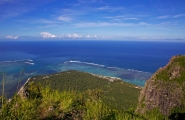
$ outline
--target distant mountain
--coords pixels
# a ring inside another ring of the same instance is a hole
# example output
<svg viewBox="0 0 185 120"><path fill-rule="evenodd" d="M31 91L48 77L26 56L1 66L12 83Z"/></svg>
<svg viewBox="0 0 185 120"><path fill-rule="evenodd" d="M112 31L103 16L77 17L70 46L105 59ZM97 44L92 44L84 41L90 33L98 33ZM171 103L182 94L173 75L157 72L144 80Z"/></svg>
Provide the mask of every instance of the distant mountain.
<svg viewBox="0 0 185 120"><path fill-rule="evenodd" d="M185 119L185 56L179 55L180 56L176 56L172 57L168 64L164 67L163 68L159 68L156 72L150 79L146 81L144 88L141 90L139 100L139 104L137 108L136 112L142 114L151 114L159 116L169 116L169 118L176 119L180 119L180 117L184 119Z"/></svg>

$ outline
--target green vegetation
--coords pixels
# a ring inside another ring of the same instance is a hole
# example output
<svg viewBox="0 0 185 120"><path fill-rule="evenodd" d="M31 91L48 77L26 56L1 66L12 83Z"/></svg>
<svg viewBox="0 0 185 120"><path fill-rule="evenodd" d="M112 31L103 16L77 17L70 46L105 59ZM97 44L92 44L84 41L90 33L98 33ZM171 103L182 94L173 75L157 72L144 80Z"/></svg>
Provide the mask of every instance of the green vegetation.
<svg viewBox="0 0 185 120"><path fill-rule="evenodd" d="M171 58L170 62L164 67L159 69L153 76L150 80L147 81L147 83L144 88L143 88L139 99L139 103L137 109L137 113L138 113L142 114L145 118L162 119L169 119L173 120L174 119L176 120L185 118L185 56L179 55L180 56L175 56Z"/></svg>
<svg viewBox="0 0 185 120"><path fill-rule="evenodd" d="M176 73L177 75L173 78L171 78L175 80L175 82L177 82L181 84L184 82L185 82L185 73L184 75L185 69L185 56L180 55L178 56L177 56L170 61L170 65L169 63L166 68L161 70L160 72L156 74L156 78L154 79L158 80L169 81L171 76L172 76L173 72L178 72Z"/></svg>
<svg viewBox="0 0 185 120"><path fill-rule="evenodd" d="M160 109L156 107L156 108L151 109L153 110L148 111L144 114L143 115L144 117L149 119L150 118L152 120L161 120L168 119L168 117L163 115L164 114L160 114L162 113L158 110Z"/></svg>
<svg viewBox="0 0 185 120"><path fill-rule="evenodd" d="M0 119L5 120L26 120L30 119L39 120L48 120L52 119L57 120L120 120L144 120L149 119L153 120L164 119L180 119L185 117L185 110L183 106L172 109L170 116L163 115L160 108L162 106L157 106L141 114L134 112L138 104L138 100L140 89L138 86L128 83L122 81L122 80L93 75L92 74L76 71L67 71L59 73L43 76L37 76L30 78L29 82L24 86L23 93L25 94L17 93L9 100L5 97L4 92L0 98ZM185 95L185 89L183 89L185 77L185 56L178 56L173 58L167 66L159 70L152 79L160 82L160 84L154 83L157 89L156 90L163 89L163 85L167 85L169 84L161 84L163 83L167 83L174 84L176 86L180 86L179 89L180 91L182 87L183 95ZM147 97L141 99L141 107L143 110L147 106L144 102ZM2 90L4 91L4 76L3 75ZM185 98L182 99L182 105L185 105ZM168 96L164 93L164 97L159 97L162 99ZM169 94L174 91L172 87L172 89ZM163 90L158 92L163 93ZM20 81L19 79L18 84L19 86Z"/></svg>
<svg viewBox="0 0 185 120"><path fill-rule="evenodd" d="M30 81L34 81L34 84L40 84L44 86L48 86L49 85L51 89L62 91L71 90L75 91L79 93L84 92L88 93L92 91L96 91L96 97L101 99L108 107L115 108L121 110L127 110L131 108L135 109L137 105L138 101L138 97L139 95L140 89L134 88L137 86L122 81L120 80L116 80L112 82L106 79L95 76L92 75L87 73L75 71L65 71L67 72L63 72L56 74L55 74L48 76L40 76L31 78Z"/></svg>
<svg viewBox="0 0 185 120"><path fill-rule="evenodd" d="M139 117L133 113L133 111L128 112L124 112L119 110L107 107L101 100L96 97L96 92L98 91L94 91L88 92L91 94L83 93L78 93L74 91L63 91L53 90L49 87L43 86L40 84L35 85L34 82L30 82L30 83L27 87L27 96L26 98L22 97L19 95L14 95L14 97L9 101L10 100L5 100L4 106L5 107L1 108L0 115L0 119L5 120L26 120L30 119L39 120L48 120L53 119L57 120L61 119L70 120L104 120L115 120L132 119L139 120L143 118Z"/></svg>

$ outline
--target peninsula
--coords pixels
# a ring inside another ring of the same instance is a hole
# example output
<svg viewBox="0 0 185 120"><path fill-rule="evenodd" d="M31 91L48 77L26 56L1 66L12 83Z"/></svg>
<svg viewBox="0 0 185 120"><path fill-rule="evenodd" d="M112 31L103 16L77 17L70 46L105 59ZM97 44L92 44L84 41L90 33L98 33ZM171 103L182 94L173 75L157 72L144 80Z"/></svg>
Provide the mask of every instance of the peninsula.
<svg viewBox="0 0 185 120"><path fill-rule="evenodd" d="M143 88L126 82L118 78L87 73L72 70L53 74L50 75L36 76L29 78L17 94L14 95L10 100L6 100L4 96L1 97L1 105L0 118L13 119L33 119L44 120L53 119L57 120L61 119L68 120L84 120L95 119L99 120L104 119L120 120L127 119L143 120L150 119L165 119L176 120L185 118L185 56L181 55L172 57L167 65L162 68L159 68L153 76L148 80Z"/></svg>

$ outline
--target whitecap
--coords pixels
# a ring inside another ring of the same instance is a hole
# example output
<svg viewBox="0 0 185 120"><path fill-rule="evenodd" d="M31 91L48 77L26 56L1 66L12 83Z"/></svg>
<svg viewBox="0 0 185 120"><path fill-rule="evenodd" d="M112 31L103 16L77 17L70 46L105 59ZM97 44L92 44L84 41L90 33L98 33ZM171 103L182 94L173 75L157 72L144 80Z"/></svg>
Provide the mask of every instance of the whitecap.
<svg viewBox="0 0 185 120"><path fill-rule="evenodd" d="M1 63L12 63L21 62L17 60L13 60L15 61L4 61L0 62Z"/></svg>
<svg viewBox="0 0 185 120"><path fill-rule="evenodd" d="M28 61L33 62L33 60L29 59L28 60Z"/></svg>
<svg viewBox="0 0 185 120"><path fill-rule="evenodd" d="M4 61L0 62L1 63L5 63L14 62L12 61Z"/></svg>
<svg viewBox="0 0 185 120"><path fill-rule="evenodd" d="M144 71L134 70L138 72L142 72Z"/></svg>
<svg viewBox="0 0 185 120"><path fill-rule="evenodd" d="M68 63L68 61L63 62L66 63Z"/></svg>
<svg viewBox="0 0 185 120"><path fill-rule="evenodd" d="M63 63L69 63L67 62L74 63L85 64L92 65L96 66L105 67L104 65L93 63L85 62L77 61L69 60L71 61L66 61Z"/></svg>
<svg viewBox="0 0 185 120"><path fill-rule="evenodd" d="M128 69L126 70L133 71L137 71L133 69Z"/></svg>
<svg viewBox="0 0 185 120"><path fill-rule="evenodd" d="M80 63L81 63L83 62L77 61L70 60L69 62Z"/></svg>
<svg viewBox="0 0 185 120"><path fill-rule="evenodd" d="M29 59L24 59L22 60L16 60L8 61L4 61L0 62L1 63L10 63L23 62L33 62L33 60Z"/></svg>
<svg viewBox="0 0 185 120"><path fill-rule="evenodd" d="M150 72L146 72L138 70L132 69L126 69L129 71L136 72L143 73L152 74Z"/></svg>
<svg viewBox="0 0 185 120"><path fill-rule="evenodd" d="M122 68L116 67L106 67L109 69L120 69Z"/></svg>
<svg viewBox="0 0 185 120"><path fill-rule="evenodd" d="M28 62L24 62L24 63L32 65L34 65L34 63Z"/></svg>

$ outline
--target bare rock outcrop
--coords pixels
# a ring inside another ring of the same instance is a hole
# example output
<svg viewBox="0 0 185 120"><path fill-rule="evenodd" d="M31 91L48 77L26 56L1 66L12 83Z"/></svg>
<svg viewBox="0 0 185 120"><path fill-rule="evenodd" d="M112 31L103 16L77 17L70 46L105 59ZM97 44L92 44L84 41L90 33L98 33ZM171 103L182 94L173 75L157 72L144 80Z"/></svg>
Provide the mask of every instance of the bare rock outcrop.
<svg viewBox="0 0 185 120"><path fill-rule="evenodd" d="M168 116L171 114L171 111L177 108L181 109L185 109L185 56L179 55L181 56L176 56L172 57L168 64L165 67L161 68L158 70L156 72L150 79L146 81L144 88L141 90L139 100L139 104L136 110L136 112L143 114L155 108L157 108L163 115Z"/></svg>
<svg viewBox="0 0 185 120"><path fill-rule="evenodd" d="M24 84L19 90L17 94L20 95L21 98L26 98L27 95L25 94L27 94L25 88L25 87L28 83L30 79L29 77L28 79Z"/></svg>

